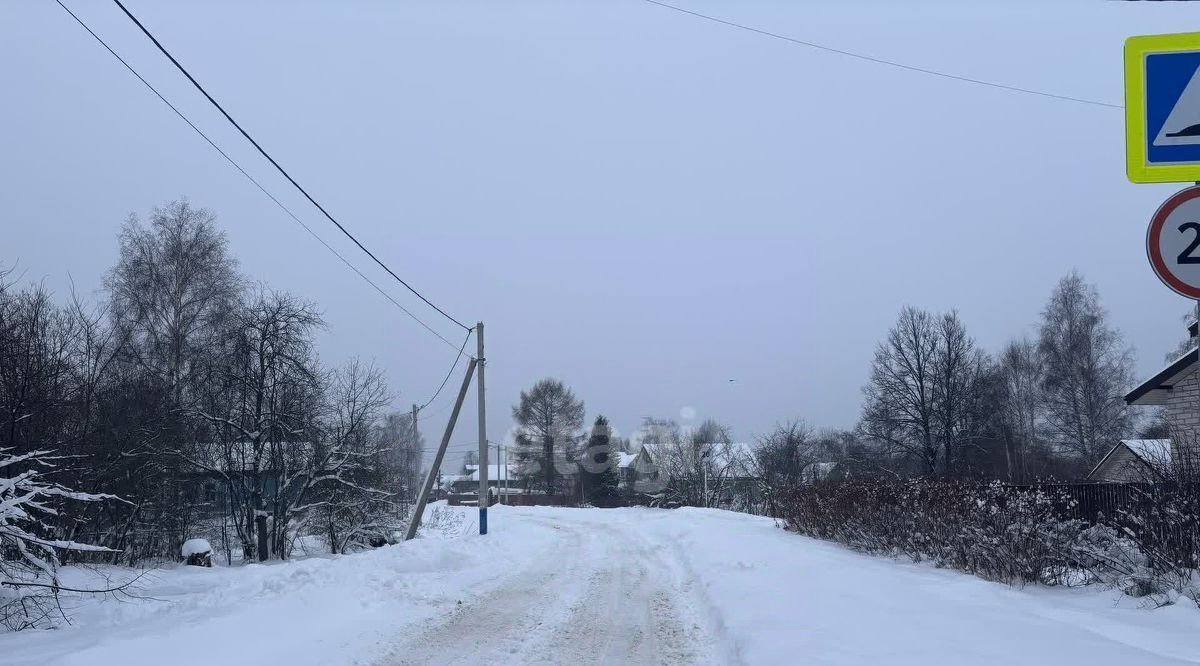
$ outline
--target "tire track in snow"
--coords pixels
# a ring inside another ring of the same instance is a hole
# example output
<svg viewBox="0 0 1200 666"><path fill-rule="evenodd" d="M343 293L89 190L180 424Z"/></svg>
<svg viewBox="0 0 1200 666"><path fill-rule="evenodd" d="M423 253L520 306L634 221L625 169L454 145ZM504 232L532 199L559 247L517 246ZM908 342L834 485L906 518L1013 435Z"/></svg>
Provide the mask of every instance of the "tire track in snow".
<svg viewBox="0 0 1200 666"><path fill-rule="evenodd" d="M391 649L379 664L475 664L485 661L531 664L719 664L717 644L690 612L683 612L692 602L690 593L677 586L677 565L664 559L670 550L646 538L637 528L615 522L588 520L588 514L580 514L580 522L563 516L524 515L520 518L561 532L563 540L551 559L535 559L487 594L459 604L449 615L426 624L420 632Z"/></svg>
<svg viewBox="0 0 1200 666"><path fill-rule="evenodd" d="M578 586L575 581L585 536L577 527L544 520L531 519L563 534L563 544L555 552L555 561L569 565L565 567L547 566L547 560L534 558L525 568L508 572L503 583L479 597L462 601L446 615L427 623L413 636L391 649L378 663L384 665L431 664L476 664L483 660L511 660L523 651L523 646L531 637L552 630L555 617L563 617L574 598L568 594ZM503 574L505 563L497 562L497 570Z"/></svg>

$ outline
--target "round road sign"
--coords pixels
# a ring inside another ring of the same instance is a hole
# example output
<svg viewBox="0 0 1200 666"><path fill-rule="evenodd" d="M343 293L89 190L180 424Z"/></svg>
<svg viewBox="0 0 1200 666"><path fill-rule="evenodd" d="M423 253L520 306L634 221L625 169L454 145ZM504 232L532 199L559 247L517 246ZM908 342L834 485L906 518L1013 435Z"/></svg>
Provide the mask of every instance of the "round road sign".
<svg viewBox="0 0 1200 666"><path fill-rule="evenodd" d="M1151 220L1147 235L1147 253L1153 269L1162 282L1179 294L1194 300L1200 300L1200 185L1178 192L1161 205Z"/></svg>

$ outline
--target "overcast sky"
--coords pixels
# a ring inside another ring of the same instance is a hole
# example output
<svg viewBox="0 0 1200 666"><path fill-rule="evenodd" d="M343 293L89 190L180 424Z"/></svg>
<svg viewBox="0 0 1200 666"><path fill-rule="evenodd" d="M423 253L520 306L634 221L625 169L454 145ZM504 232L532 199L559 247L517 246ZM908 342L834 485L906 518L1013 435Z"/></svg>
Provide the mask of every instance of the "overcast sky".
<svg viewBox="0 0 1200 666"><path fill-rule="evenodd" d="M1160 285L1144 258L1145 226L1157 205L1180 185L1131 185L1123 175L1123 112L956 82L816 51L631 0L551 2L249 3L127 1L130 7L210 90L317 198L399 273L458 318L487 323L489 436L503 438L519 391L545 375L560 378L626 434L645 416L722 420L747 439L790 417L845 428L856 422L872 350L903 305L959 310L970 331L986 349L1033 331L1055 280L1075 268L1097 285L1115 323L1136 349L1139 376L1154 371L1180 336L1187 302ZM429 398L455 355L353 275L197 137L50 0L0 2L0 201L4 205L0 259L65 296L71 282L91 294L117 256L116 234L126 216L183 195L217 214L247 275L320 303L328 322L320 353L331 364L357 354L385 365L401 407ZM1200 6L1112 2L901 3L679 2L682 6L801 39L970 77L1121 104L1121 41L1131 34L1196 30ZM374 279L387 281L243 142L107 0L63 0L236 159ZM457 377L421 423L427 438L437 439ZM397 287L393 295L457 342L456 330ZM474 440L473 400L453 439L459 449Z"/></svg>

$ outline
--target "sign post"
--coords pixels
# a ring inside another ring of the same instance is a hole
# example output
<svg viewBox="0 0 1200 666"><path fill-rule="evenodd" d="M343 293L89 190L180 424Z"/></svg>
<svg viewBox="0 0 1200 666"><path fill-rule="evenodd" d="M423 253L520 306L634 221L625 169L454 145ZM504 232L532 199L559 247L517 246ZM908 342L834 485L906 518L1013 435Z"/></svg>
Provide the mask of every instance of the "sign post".
<svg viewBox="0 0 1200 666"><path fill-rule="evenodd" d="M1178 192L1161 205L1152 218L1147 234L1147 255L1155 273L1170 289L1195 302L1196 318L1200 324L1200 33L1131 36L1125 43L1124 56L1126 138L1126 170L1129 180L1135 183L1193 182L1197 185Z"/></svg>
<svg viewBox="0 0 1200 666"><path fill-rule="evenodd" d="M1193 186L1177 193L1164 202L1152 218L1147 234L1147 255L1156 274L1164 284L1177 293L1194 301L1196 318L1200 323L1200 186Z"/></svg>
<svg viewBox="0 0 1200 666"><path fill-rule="evenodd" d="M1164 284L1177 293L1193 301L1200 301L1200 186L1194 186L1178 192L1161 205L1152 218L1147 233L1146 244L1147 256L1155 273Z"/></svg>

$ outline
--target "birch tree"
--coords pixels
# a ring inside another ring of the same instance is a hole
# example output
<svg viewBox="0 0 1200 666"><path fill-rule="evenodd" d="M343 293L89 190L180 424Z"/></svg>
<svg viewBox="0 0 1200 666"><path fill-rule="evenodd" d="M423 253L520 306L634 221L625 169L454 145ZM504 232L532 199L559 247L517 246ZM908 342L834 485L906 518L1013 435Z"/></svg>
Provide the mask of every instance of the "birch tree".
<svg viewBox="0 0 1200 666"><path fill-rule="evenodd" d="M225 234L217 228L214 215L206 209L193 207L185 198L154 209L146 227L132 214L120 233L120 260L105 282L111 297L113 319L129 341L130 358L162 381L177 403L185 401L187 384L199 374L215 367L219 338L229 327L243 285L234 259L229 255Z"/></svg>
<svg viewBox="0 0 1200 666"><path fill-rule="evenodd" d="M1081 470L1096 463L1106 450L1131 431L1131 414L1123 400L1123 394L1132 382L1132 359L1119 331L1109 325L1096 288L1086 282L1080 274L1074 272L1059 281L1043 311L1038 344L1039 356L1045 371L1042 381L1047 431L1059 447L1074 457Z"/></svg>
<svg viewBox="0 0 1200 666"><path fill-rule="evenodd" d="M999 356L997 370L1001 391L998 412L1000 428L1005 442L1007 477L1010 482L1024 482L1030 478L1030 455L1039 445L1044 415L1042 396L1043 368L1039 358L1036 343L1024 338L1009 343Z"/></svg>

